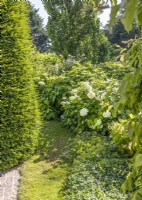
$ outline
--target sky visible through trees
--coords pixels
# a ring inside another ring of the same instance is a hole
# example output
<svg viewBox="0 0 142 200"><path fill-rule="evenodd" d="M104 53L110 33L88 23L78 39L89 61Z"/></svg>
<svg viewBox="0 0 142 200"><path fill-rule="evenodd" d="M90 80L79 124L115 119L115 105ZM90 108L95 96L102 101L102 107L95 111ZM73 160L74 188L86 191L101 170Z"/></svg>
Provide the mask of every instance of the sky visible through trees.
<svg viewBox="0 0 142 200"><path fill-rule="evenodd" d="M44 7L41 0L29 0L35 7L36 8L38 9L39 7L39 15L43 18L44 22L43 20L44 25L46 25L48 20L48 15L44 8ZM101 22L103 26L108 22L110 13L110 9L105 9L103 13L99 15Z"/></svg>

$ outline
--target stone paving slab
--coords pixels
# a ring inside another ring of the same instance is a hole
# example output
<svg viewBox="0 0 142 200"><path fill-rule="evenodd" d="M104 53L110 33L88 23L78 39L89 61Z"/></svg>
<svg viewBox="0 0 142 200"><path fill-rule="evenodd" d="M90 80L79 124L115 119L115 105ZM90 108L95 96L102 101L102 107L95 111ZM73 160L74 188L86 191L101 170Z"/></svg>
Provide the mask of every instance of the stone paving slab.
<svg viewBox="0 0 142 200"><path fill-rule="evenodd" d="M0 200L17 200L17 195L19 183L20 177L19 168L17 167L15 167L11 169L0 174Z"/></svg>

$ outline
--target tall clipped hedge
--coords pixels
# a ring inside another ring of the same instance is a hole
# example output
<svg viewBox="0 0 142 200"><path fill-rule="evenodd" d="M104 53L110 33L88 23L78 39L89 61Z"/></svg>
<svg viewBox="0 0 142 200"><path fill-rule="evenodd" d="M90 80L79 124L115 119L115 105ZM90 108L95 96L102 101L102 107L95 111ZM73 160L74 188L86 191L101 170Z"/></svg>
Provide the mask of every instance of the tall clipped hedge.
<svg viewBox="0 0 142 200"><path fill-rule="evenodd" d="M1 154L0 165L0 170L4 170L16 165L29 157L29 155L33 153L36 145L37 145L37 137L39 128L40 120L33 79L33 75L32 64L30 60L30 55L32 44L30 37L30 32L28 23L28 11L26 2L18 1L1 1L0 5L1 9L2 16L1 35L1 48L2 64L1 87L2 93L1 116L2 122L1 126L0 141L0 150Z"/></svg>

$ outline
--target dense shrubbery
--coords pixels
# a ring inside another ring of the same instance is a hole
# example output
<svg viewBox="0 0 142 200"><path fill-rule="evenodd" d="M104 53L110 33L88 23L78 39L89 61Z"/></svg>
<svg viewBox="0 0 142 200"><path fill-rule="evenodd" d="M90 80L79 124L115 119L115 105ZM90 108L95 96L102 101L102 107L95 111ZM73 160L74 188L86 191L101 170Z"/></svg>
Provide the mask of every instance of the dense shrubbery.
<svg viewBox="0 0 142 200"><path fill-rule="evenodd" d="M122 150L118 149L115 145L111 143L110 138L102 136L93 132L85 132L82 134L77 136L74 141L68 155L68 151L66 154L67 159L69 158L73 161L73 165L65 187L64 190L65 199L68 200L72 199L79 200L89 200L87 199L94 200L94 199L101 200L112 200L129 199L127 195L120 194L120 189L121 185L124 180L126 175L128 172L128 162L127 164L128 157L124 153L123 148Z"/></svg>
<svg viewBox="0 0 142 200"><path fill-rule="evenodd" d="M116 130L115 124L112 128L112 135L116 142L119 143L123 144L126 148L130 150L131 154L133 154L133 158L131 161L132 165L132 170L128 175L126 180L122 187L123 192L131 191L132 193L131 199L141 199L142 197L142 39L140 38L135 41L132 41L132 46L128 52L126 56L126 64L134 67L134 71L132 74L128 74L123 81L118 92L120 96L120 100L118 102L115 106L115 111L119 111L120 112L123 110L127 110L128 115L126 116L125 117L123 121L119 123L117 127L119 127L118 132ZM119 134L120 138L117 138Z"/></svg>
<svg viewBox="0 0 142 200"><path fill-rule="evenodd" d="M107 125L112 119L112 114L110 117L110 110L113 105L116 102L116 94L119 84L121 78L124 77L125 73L130 72L129 67L124 67L119 63L109 63L101 64L97 66L93 66L92 64L88 63L81 65L76 63L71 69L58 76L42 76L40 80L37 81L38 88L39 88L41 104L41 109L43 112L43 119L52 119L55 117L59 117L61 116L63 124L79 132L84 130L93 129L99 130L105 133L107 130ZM84 108L87 109L87 114L83 116L80 115L80 110ZM112 76L110 79L110 74ZM108 117L105 115L109 115Z"/></svg>
<svg viewBox="0 0 142 200"><path fill-rule="evenodd" d="M37 51L33 50L32 53L33 56L32 59L34 66L33 64L34 72L34 76L35 80L37 78L38 80L41 76L45 75L43 76L50 76L54 74L59 74L60 70L61 72L60 66L64 65L63 64L62 58L61 58L55 54L53 53L40 53Z"/></svg>
<svg viewBox="0 0 142 200"><path fill-rule="evenodd" d="M98 136L101 135L107 135L108 139L111 139L108 137L113 122L118 123L118 117L124 119L128 114L126 111L120 112L117 118L112 116L112 110L113 107L120 97L116 93L123 78L128 72L133 74L133 70L128 66L124 66L120 63L113 63L109 62L100 64L97 66L87 63L83 65L76 63L72 64L67 70L58 75L42 76L37 82L41 101L41 108L44 119L49 119L60 118L62 123L78 134L73 145L73 149L69 153L73 152L74 160L71 174L69 177L65 191L66 199L85 199L89 198L108 199L120 199L120 196L127 200L127 196L123 197L119 192L120 187L124 180L127 172L123 173L123 169L127 166L125 159L122 155L119 146L122 146L116 141L120 138L116 138L114 133L111 137L115 138L113 142L108 142L104 136ZM104 157L100 156L99 160L93 155L98 152L102 155L104 151ZM108 183L112 181L111 187L107 187ZM97 147L94 143L101 140ZM119 177L115 177L116 171L119 173ZM94 177L96 175L98 182L95 182ZM123 153L128 148L122 148ZM123 147L125 147L125 143L122 139ZM101 181L103 175L105 181ZM111 173L106 174L108 169ZM93 186L88 188L88 184ZM99 133L99 135L95 134Z"/></svg>
<svg viewBox="0 0 142 200"><path fill-rule="evenodd" d="M122 187L123 193L128 191L131 193L130 198L134 200L142 198L142 139L142 91L142 43L141 38L135 41L129 40L129 46L132 42L132 48L129 50L127 55L123 56L124 65L115 67L116 63L104 63L97 66L86 64L80 65L78 64L77 68L72 65L65 72L60 74L60 77L54 76L54 91L48 99L48 108L50 108L49 113L54 110L55 116L61 117L63 124L67 126L77 133L80 133L82 138L85 131L99 133L103 135L110 135L114 144L118 149L122 149L125 153L129 153L130 156L134 155L132 160L132 164L130 165L131 171ZM126 30L129 31L132 29L132 24L135 20L140 26L142 23L142 11L141 0L135 1L131 0L126 3L126 0L122 0L119 6L117 1L111 1L112 5L112 9L110 23L111 27L119 10L123 12L123 17L120 15L121 20ZM52 86L51 79L44 76L45 80L38 83L43 86L42 91L40 91L40 95L46 99L47 94L43 92L47 90L51 91ZM68 193L66 197L69 198L76 199L77 192L75 186L77 185L75 176L72 180L74 183L71 190L67 187ZM65 88L60 85L56 84L56 79L58 83L67 80L69 86ZM90 198L89 196L85 197L85 192L83 197L81 196L83 193L83 189L77 198L80 199ZM97 196L98 199L103 198L107 199L108 198L117 199L117 197L103 196ZM73 166L73 175L78 165L75 164L78 157L76 157ZM95 1L95 9L100 8L102 5ZM80 160L81 165L82 167L84 154ZM128 73L123 82L120 80ZM58 112L55 110L53 105L56 105ZM86 172L84 171L81 176L82 177ZM59 101L55 98L59 96ZM100 191L101 195L103 195L103 191ZM57 78L63 80L60 82ZM59 95L58 91L62 92ZM69 180L68 186L71 182ZM104 166L101 163L100 166ZM84 182L80 182L81 185Z"/></svg>
<svg viewBox="0 0 142 200"><path fill-rule="evenodd" d="M39 126L39 114L36 97L33 79L33 70L31 66L30 55L31 47L32 45L29 34L28 22L27 13L27 6L24 2L2 1L1 4L2 17L1 36L1 41L2 73L1 84L2 96L1 117L2 121L1 125L0 146L1 157L0 162L0 171L11 167L15 165L29 157L34 151L35 147L37 144L37 138Z"/></svg>
<svg viewBox="0 0 142 200"><path fill-rule="evenodd" d="M39 82L39 79L37 83L40 94L40 106L42 113L43 119L52 119L59 118L62 112L62 108L61 103L63 94L66 94L70 83L69 81L66 81L64 76L55 76L47 78L43 76Z"/></svg>
<svg viewBox="0 0 142 200"><path fill-rule="evenodd" d="M120 85L124 84L122 81L127 73L131 77L133 77L135 73L135 69L131 68L131 64L127 63L126 65L121 64L112 62L102 63L96 66L89 63L80 64L76 62L71 62L61 65L60 63L60 72L52 71L52 75L46 75L41 77L37 82L40 94L41 100L41 106L43 113L43 118L46 119L60 118L63 124L71 129L78 134L78 133L82 134L86 131L92 132L99 133L103 135L109 135L112 141L112 144L116 145L117 148L123 150L131 156L136 151L131 149L134 149L134 144L130 136L130 127L127 131L126 127L131 126L132 132L135 130L141 134L140 122L141 118L141 112L137 115L133 112L131 108L126 107L123 109L117 110L119 105L121 109L122 98L119 97L125 88L126 90L125 85L121 86L122 90L120 91ZM136 169L140 168L139 169L139 173L141 173L140 155L140 154L136 157L138 165ZM134 183L133 187L134 191L140 184L140 178ZM73 170L76 170L76 167L73 163ZM132 186L128 186L129 190L131 191ZM128 180L132 181L131 176ZM136 171L133 173L138 174ZM122 189L125 190L123 185ZM116 111L118 112L116 117ZM118 93L118 88L120 92ZM133 177L135 175L132 173ZM109 198L108 196L104 198ZM139 92L138 90L135 91Z"/></svg>

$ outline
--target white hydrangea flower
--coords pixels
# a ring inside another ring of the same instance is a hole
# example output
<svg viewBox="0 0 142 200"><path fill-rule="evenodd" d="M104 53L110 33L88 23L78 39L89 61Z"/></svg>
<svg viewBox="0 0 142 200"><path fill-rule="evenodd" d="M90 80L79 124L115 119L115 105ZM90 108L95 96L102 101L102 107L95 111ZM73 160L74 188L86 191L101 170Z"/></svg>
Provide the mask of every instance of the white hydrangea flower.
<svg viewBox="0 0 142 200"><path fill-rule="evenodd" d="M71 101L77 98L77 96L71 96L70 95L69 100L71 100Z"/></svg>
<svg viewBox="0 0 142 200"><path fill-rule="evenodd" d="M96 128L92 125L93 126L89 126L90 129L94 129Z"/></svg>
<svg viewBox="0 0 142 200"><path fill-rule="evenodd" d="M68 101L66 101L66 105L70 105L70 102Z"/></svg>
<svg viewBox="0 0 142 200"><path fill-rule="evenodd" d="M69 105L71 103L68 101L63 102L65 101L61 102L62 105Z"/></svg>
<svg viewBox="0 0 142 200"><path fill-rule="evenodd" d="M105 98L106 92L104 92L101 96L101 100L103 100Z"/></svg>
<svg viewBox="0 0 142 200"><path fill-rule="evenodd" d="M80 110L80 116L86 116L88 113L89 112L87 108L84 108Z"/></svg>
<svg viewBox="0 0 142 200"><path fill-rule="evenodd" d="M108 111L104 112L103 113L103 117L106 118L110 118L111 117L111 113Z"/></svg>
<svg viewBox="0 0 142 200"><path fill-rule="evenodd" d="M61 102L62 105L65 105L67 103L65 102Z"/></svg>
<svg viewBox="0 0 142 200"><path fill-rule="evenodd" d="M42 86L46 84L42 81L39 81L38 84Z"/></svg>
<svg viewBox="0 0 142 200"><path fill-rule="evenodd" d="M101 99L100 95L99 95L95 97L97 99L95 100L101 101Z"/></svg>
<svg viewBox="0 0 142 200"><path fill-rule="evenodd" d="M90 98L91 99L95 98L95 93L91 90L90 90L87 95L89 99Z"/></svg>
<svg viewBox="0 0 142 200"><path fill-rule="evenodd" d="M118 90L118 89L119 88L115 87L111 90L116 93Z"/></svg>
<svg viewBox="0 0 142 200"><path fill-rule="evenodd" d="M100 119L98 119L95 125L95 126L99 126L102 125L102 120Z"/></svg>
<svg viewBox="0 0 142 200"><path fill-rule="evenodd" d="M85 89L90 90L92 90L92 88L87 80L86 82L82 82L82 86L83 85Z"/></svg>
<svg viewBox="0 0 142 200"><path fill-rule="evenodd" d="M71 94L75 94L79 91L76 89L72 89L71 92Z"/></svg>

